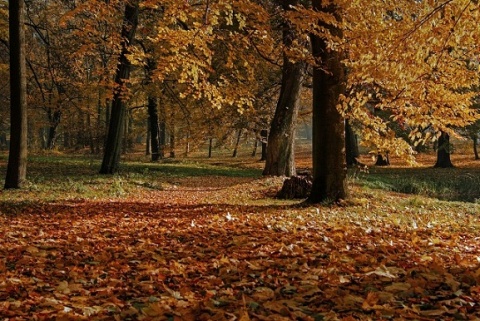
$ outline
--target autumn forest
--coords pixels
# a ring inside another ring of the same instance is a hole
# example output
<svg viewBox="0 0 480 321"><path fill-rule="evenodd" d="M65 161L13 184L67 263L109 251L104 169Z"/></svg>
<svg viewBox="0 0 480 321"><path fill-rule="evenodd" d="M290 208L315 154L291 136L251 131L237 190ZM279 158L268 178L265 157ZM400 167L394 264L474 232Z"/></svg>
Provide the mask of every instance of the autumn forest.
<svg viewBox="0 0 480 321"><path fill-rule="evenodd" d="M480 128L480 9L478 0L400 0L396 1L296 0L0 0L0 175L5 181L0 193L0 321L46 320L284 321L355 320L478 320L480 316L480 162L477 147Z"/></svg>

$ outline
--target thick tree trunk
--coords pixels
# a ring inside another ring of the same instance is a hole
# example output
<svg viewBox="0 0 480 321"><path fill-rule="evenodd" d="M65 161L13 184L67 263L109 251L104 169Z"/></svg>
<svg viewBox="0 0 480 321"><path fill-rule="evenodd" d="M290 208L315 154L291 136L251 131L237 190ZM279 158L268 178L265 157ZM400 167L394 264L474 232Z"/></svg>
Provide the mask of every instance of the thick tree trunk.
<svg viewBox="0 0 480 321"><path fill-rule="evenodd" d="M27 165L27 103L26 80L25 46L24 11L25 5L24 0L18 0L16 1L9 1L9 24L10 58L10 115L11 119L10 136L10 145L8 162L5 183L5 189L16 188L21 188L26 179Z"/></svg>
<svg viewBox="0 0 480 321"><path fill-rule="evenodd" d="M296 170L295 167L294 148L296 123L299 105L299 101L305 70L305 64L302 62L292 62L289 58L284 52L282 72L282 80L280 94L279 98L269 132L265 167L262 175L287 176L295 175ZM284 22L283 37L283 43L286 48L291 47L295 41L299 40L298 34L293 26L289 22ZM283 2L283 9L286 11L291 10L294 5L298 4L299 0L287 0Z"/></svg>
<svg viewBox="0 0 480 321"><path fill-rule="evenodd" d="M122 97L122 89L125 85L125 81L129 78L131 64L127 57L129 51L128 47L132 42L134 38L136 28L138 24L138 12L139 10L138 1L131 3L127 2L126 6L122 30L122 48L119 60L118 67L115 79L116 89L113 97L108 134L102 163L100 171L101 174L112 174L118 171L124 127L126 111L126 107Z"/></svg>
<svg viewBox="0 0 480 321"><path fill-rule="evenodd" d="M341 52L333 51L327 44L326 40L316 35L312 35L312 52L314 56L321 65L315 68L313 72L313 143L313 180L312 191L307 201L316 203L328 200L336 201L347 197L346 180L345 132L345 122L337 107L339 96L345 92L346 80L345 70L343 65ZM326 11L335 15L339 21L342 15L335 4L329 4L325 6L321 0L313 0L314 9L321 11ZM335 35L341 38L343 33L334 27L326 26Z"/></svg>
<svg viewBox="0 0 480 321"><path fill-rule="evenodd" d="M446 132L442 132L438 140L437 156L437 160L435 165L434 166L434 167L439 168L449 168L454 167L454 166L451 161L450 157L451 149L450 143L449 136Z"/></svg>
<svg viewBox="0 0 480 321"><path fill-rule="evenodd" d="M358 164L357 156L358 158L359 156L359 150L358 145L357 138L349 122L345 120L345 130L346 152L346 158L347 166L353 166Z"/></svg>

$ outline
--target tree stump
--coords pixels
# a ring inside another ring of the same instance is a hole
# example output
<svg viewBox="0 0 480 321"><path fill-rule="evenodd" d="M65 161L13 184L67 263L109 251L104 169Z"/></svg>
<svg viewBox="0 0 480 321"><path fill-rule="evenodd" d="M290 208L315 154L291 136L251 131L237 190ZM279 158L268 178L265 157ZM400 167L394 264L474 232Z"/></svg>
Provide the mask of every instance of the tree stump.
<svg viewBox="0 0 480 321"><path fill-rule="evenodd" d="M284 181L282 188L277 194L277 198L286 199L301 199L306 198L309 196L312 186L312 177L309 175L301 176L292 176Z"/></svg>
<svg viewBox="0 0 480 321"><path fill-rule="evenodd" d="M375 166L389 166L390 164L388 153L385 156L385 158L382 154L378 154L377 157L376 161Z"/></svg>

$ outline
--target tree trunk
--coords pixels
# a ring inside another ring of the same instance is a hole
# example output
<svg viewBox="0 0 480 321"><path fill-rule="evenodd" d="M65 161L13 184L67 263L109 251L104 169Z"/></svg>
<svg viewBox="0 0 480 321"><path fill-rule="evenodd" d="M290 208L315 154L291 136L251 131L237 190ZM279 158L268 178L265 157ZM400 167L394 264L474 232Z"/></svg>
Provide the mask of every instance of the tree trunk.
<svg viewBox="0 0 480 321"><path fill-rule="evenodd" d="M346 158L347 166L353 166L358 164L358 160L355 158L359 157L359 152L357 138L348 120L346 120L345 123L345 130L346 152Z"/></svg>
<svg viewBox="0 0 480 321"><path fill-rule="evenodd" d="M127 2L125 8L124 21L122 29L122 48L120 56L115 79L116 89L114 93L111 110L109 127L103 159L100 171L101 174L112 174L118 171L119 165L124 126L125 121L126 107L122 97L122 90L125 85L125 80L129 79L130 73L130 68L131 64L127 57L129 50L129 46L132 42L134 38L136 28L138 24L138 10L139 12L138 0L133 3Z"/></svg>
<svg viewBox="0 0 480 321"><path fill-rule="evenodd" d="M476 134L472 134L471 138L472 138L473 145L473 149L475 157L475 160L479 160L480 158L478 153L477 146L478 135L475 133Z"/></svg>
<svg viewBox="0 0 480 321"><path fill-rule="evenodd" d="M159 125L159 158L162 159L165 157L166 136L167 135L166 130L166 124L164 120L160 120Z"/></svg>
<svg viewBox="0 0 480 321"><path fill-rule="evenodd" d="M10 136L10 145L5 184L5 189L16 188L21 188L26 180L27 162L27 104L26 81L25 44L24 10L25 6L24 0L19 0L15 1L9 1L9 24L10 58L10 115L11 119Z"/></svg>
<svg viewBox="0 0 480 321"><path fill-rule="evenodd" d="M150 117L148 117L147 122L147 127L146 140L146 144L145 155L147 155L147 156L151 154L151 145L150 147L151 139L151 122Z"/></svg>
<svg viewBox="0 0 480 321"><path fill-rule="evenodd" d="M376 159L375 166L389 166L390 164L388 153L385 154L385 158L383 155L384 154L378 153Z"/></svg>
<svg viewBox="0 0 480 321"><path fill-rule="evenodd" d="M256 137L255 136L254 146L251 156L251 157L255 157L257 152L258 145L259 139Z"/></svg>
<svg viewBox="0 0 480 321"><path fill-rule="evenodd" d="M170 147L170 158L175 158L175 129L172 125L172 128L170 130L170 139L169 143Z"/></svg>
<svg viewBox="0 0 480 321"><path fill-rule="evenodd" d="M213 142L213 138L210 138L209 141L208 156L208 158L211 158L212 156Z"/></svg>
<svg viewBox="0 0 480 321"><path fill-rule="evenodd" d="M451 161L450 157L451 149L449 138L449 136L446 132L442 132L438 140L437 156L437 160L435 165L434 166L434 167L439 168L449 168L454 167L454 166Z"/></svg>
<svg viewBox="0 0 480 321"><path fill-rule="evenodd" d="M242 133L242 129L239 129L238 132L236 142L234 147L234 151L233 152L232 157L237 157L238 153L238 149L241 138Z"/></svg>
<svg viewBox="0 0 480 321"><path fill-rule="evenodd" d="M57 136L57 129L60 123L61 117L61 111L59 110L52 111L50 108L47 113L48 114L49 126L47 140L47 144L46 148L51 150L55 148Z"/></svg>
<svg viewBox="0 0 480 321"><path fill-rule="evenodd" d="M296 123L299 105L299 101L305 70L305 64L302 62L292 62L289 58L284 52L282 72L282 80L280 94L272 121L268 139L265 168L262 175L287 176L295 175L296 169L295 170L294 147ZM295 41L299 41L299 37L294 27L289 22L284 22L283 37L283 43L286 48L293 46ZM292 7L298 4L299 0L287 0L283 2L283 9L286 11L292 10Z"/></svg>
<svg viewBox="0 0 480 321"><path fill-rule="evenodd" d="M159 122L157 106L157 99L154 97L149 97L148 100L148 105L147 105L149 117L150 140L151 152L151 161L158 161L160 157L160 152L159 131L160 133L159 126Z"/></svg>
<svg viewBox="0 0 480 321"><path fill-rule="evenodd" d="M261 139L261 143L262 141L261 148L262 146L261 153L261 157L260 161L265 161L267 157L267 146L268 134L268 130L264 129L260 131Z"/></svg>
<svg viewBox="0 0 480 321"><path fill-rule="evenodd" d="M313 178L312 191L307 201L314 203L325 201L337 201L347 196L346 181L345 130L345 122L337 107L339 96L345 92L346 86L346 76L344 67L342 63L342 53L329 48L326 40L316 35L312 35L312 53L320 65L314 68L313 75L313 143ZM335 15L337 20L341 20L341 11L334 3L325 5L321 0L313 0L314 9L331 13ZM344 37L342 31L328 24L326 28L330 29L331 33L340 38Z"/></svg>
<svg viewBox="0 0 480 321"><path fill-rule="evenodd" d="M190 152L190 133L188 130L186 135L185 150L185 157L189 157L188 156Z"/></svg>
<svg viewBox="0 0 480 321"><path fill-rule="evenodd" d="M95 154L94 135L92 126L91 121L91 116L89 112L88 111L86 115L87 117L87 122L88 140L91 154Z"/></svg>

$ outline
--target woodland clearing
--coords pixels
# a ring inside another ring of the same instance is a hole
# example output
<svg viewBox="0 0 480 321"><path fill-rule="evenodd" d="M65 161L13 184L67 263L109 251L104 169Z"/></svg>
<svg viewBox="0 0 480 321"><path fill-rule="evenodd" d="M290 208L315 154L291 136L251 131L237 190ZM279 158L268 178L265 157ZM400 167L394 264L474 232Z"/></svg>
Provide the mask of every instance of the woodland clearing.
<svg viewBox="0 0 480 321"><path fill-rule="evenodd" d="M274 197L282 182L281 178L261 177L261 163L250 158L187 159L160 163L148 163L132 159L125 163L119 176L98 176L99 160L87 157L46 155L32 157L29 163L29 183L25 190L0 190L0 320L219 320L478 320L480 316L480 222L479 218L480 164L463 155L452 155L455 169L432 169L432 156L421 156L419 168L407 168L393 160L391 168L352 169L348 181L351 198L339 204L306 205L300 200L279 200ZM309 157L298 156L298 167L309 167ZM0 173L4 175L6 156L0 156Z"/></svg>

